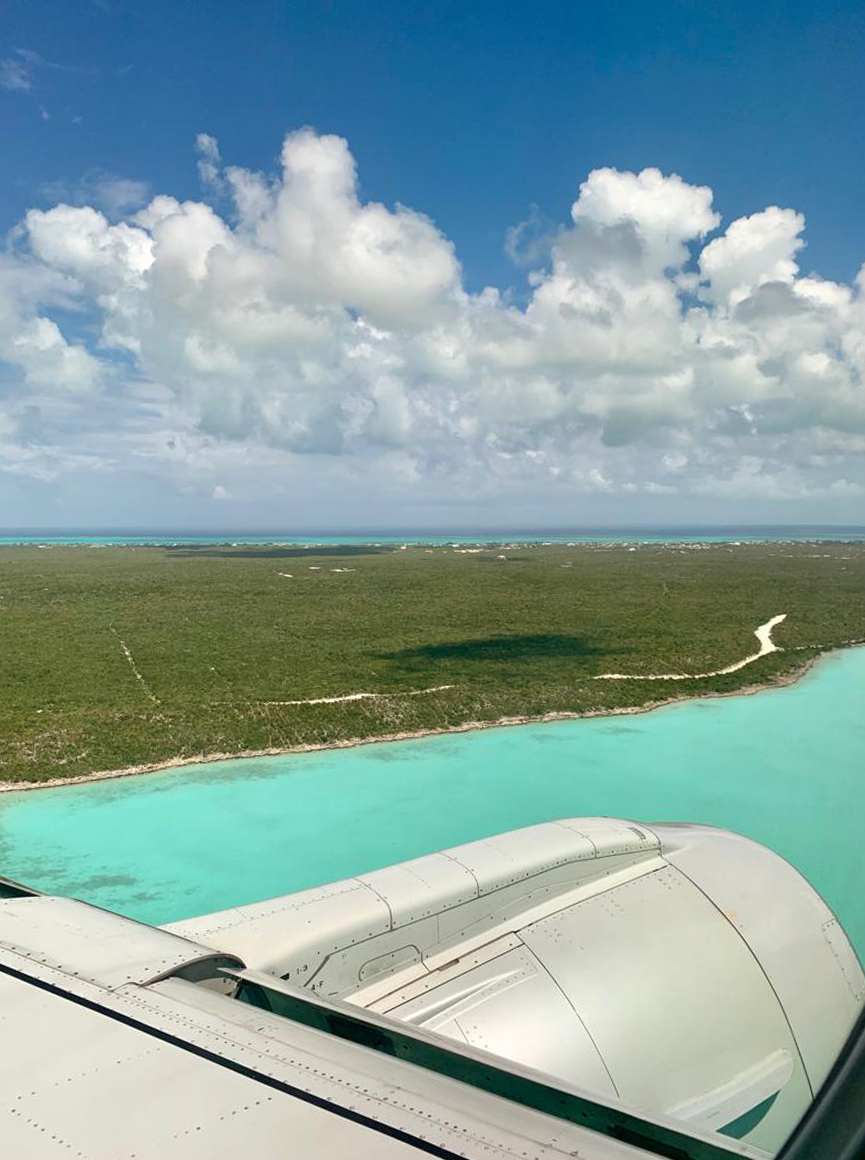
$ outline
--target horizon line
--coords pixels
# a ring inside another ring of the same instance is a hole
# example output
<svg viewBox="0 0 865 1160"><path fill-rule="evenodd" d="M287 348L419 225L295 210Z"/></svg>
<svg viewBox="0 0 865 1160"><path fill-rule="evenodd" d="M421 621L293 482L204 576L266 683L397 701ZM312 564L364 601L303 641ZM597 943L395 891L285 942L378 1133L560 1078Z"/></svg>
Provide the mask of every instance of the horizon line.
<svg viewBox="0 0 865 1160"><path fill-rule="evenodd" d="M24 525L0 527L0 536L42 534L81 534L174 535L208 534L248 536L253 535L390 535L471 533L520 534L565 534L581 532L683 530L810 529L865 530L865 524L816 522L732 522L690 522L674 523L652 522L556 525L435 525L351 526L337 525L248 527L177 525L87 525L83 524L55 525Z"/></svg>

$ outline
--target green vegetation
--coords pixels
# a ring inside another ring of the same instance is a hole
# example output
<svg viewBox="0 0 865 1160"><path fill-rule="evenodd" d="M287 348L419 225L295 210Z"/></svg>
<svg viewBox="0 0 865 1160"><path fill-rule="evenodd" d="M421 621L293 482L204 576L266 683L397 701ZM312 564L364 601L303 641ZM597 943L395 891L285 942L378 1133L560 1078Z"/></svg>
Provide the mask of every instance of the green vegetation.
<svg viewBox="0 0 865 1160"><path fill-rule="evenodd" d="M788 677L819 651L865 637L865 543L680 546L526 546L459 553L450 548L139 548L0 548L0 781L42 780L202 754L320 744L521 716L629 708L668 697L735 690ZM593 681L601 672L702 672L732 663L757 650L753 629L781 611L788 617L773 633L782 649L729 676L678 682ZM336 703L274 704L360 692L401 695ZM454 687L417 696L403 694L442 685Z"/></svg>

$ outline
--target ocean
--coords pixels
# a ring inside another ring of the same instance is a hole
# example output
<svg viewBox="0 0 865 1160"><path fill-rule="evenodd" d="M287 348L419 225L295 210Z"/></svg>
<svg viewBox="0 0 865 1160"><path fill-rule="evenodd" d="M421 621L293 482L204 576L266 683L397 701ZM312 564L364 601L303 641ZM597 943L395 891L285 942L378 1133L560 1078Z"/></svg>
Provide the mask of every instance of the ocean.
<svg viewBox="0 0 865 1160"><path fill-rule="evenodd" d="M603 543L757 542L828 541L845 542L865 540L865 527L829 525L732 525L728 526L635 527L581 528L537 530L407 530L323 532L260 531L256 532L218 531L206 534L199 531L167 530L0 529L0 545L91 546L139 546L283 544L318 545L415 544L434 545L492 543L554 543L558 544Z"/></svg>

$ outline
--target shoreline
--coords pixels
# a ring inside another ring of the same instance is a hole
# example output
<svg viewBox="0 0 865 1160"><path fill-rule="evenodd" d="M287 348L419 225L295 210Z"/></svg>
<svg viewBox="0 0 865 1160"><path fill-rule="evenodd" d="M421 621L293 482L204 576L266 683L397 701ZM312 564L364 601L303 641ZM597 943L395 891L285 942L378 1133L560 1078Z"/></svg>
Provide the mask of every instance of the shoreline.
<svg viewBox="0 0 865 1160"><path fill-rule="evenodd" d="M469 721L457 725L321 743L310 743L230 753L222 752L170 758L157 762L141 764L64 778L53 778L40 781L0 782L0 794L57 788L156 773L188 766L251 758L272 757L357 747L362 745L392 743L435 736L525 725L606 717L639 715L676 704L708 699L747 696L793 685L806 676L820 658L850 646L841 645L820 651L789 672L764 683L748 685L729 692L711 692L666 697L636 706L585 711L554 711L547 714L505 717L492 721Z"/></svg>

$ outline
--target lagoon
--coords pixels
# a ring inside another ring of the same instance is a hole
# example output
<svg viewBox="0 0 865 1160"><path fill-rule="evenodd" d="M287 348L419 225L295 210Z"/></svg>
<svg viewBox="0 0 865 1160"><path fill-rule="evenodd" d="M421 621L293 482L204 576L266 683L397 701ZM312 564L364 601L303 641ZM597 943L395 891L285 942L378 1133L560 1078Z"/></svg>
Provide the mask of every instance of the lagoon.
<svg viewBox="0 0 865 1160"><path fill-rule="evenodd" d="M773 847L805 874L839 916L861 956L865 950L865 647L824 656L799 683L754 694L693 700L644 713L490 729L302 754L217 762L129 778L0 795L0 873L50 893L68 894L148 922L162 923L319 884L516 827L564 816L609 815L651 821L693 821L728 827Z"/></svg>

